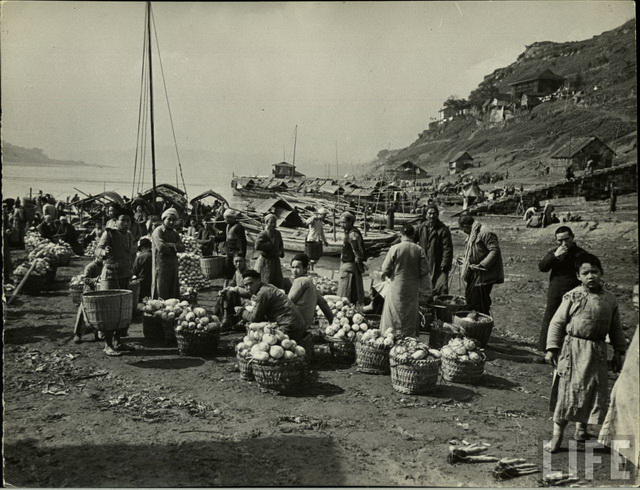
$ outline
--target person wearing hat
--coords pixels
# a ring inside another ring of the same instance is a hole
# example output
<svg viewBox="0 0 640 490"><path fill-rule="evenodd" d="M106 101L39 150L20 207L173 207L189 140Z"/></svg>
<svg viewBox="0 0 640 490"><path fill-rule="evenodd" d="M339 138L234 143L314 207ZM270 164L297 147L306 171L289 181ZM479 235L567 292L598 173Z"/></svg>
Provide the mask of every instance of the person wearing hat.
<svg viewBox="0 0 640 490"><path fill-rule="evenodd" d="M145 298L151 297L151 290L153 269L152 246L151 240L145 237L140 239L138 247L138 251L133 266L133 278L139 279L140 283L140 292L138 302L140 302Z"/></svg>
<svg viewBox="0 0 640 490"><path fill-rule="evenodd" d="M322 255L323 251L323 243L326 247L329 245L324 232L324 220L328 213L325 208L321 207L317 211L315 215L306 220L306 224L308 225L308 233L305 240L305 252L309 259L310 270L313 271L315 262L317 262Z"/></svg>
<svg viewBox="0 0 640 490"><path fill-rule="evenodd" d="M436 204L431 203L426 206L425 220L418 228L415 238L420 246L424 251L429 265L429 275L434 295L444 295L448 294L448 277L452 267L453 257L453 244L450 230L439 218L439 210Z"/></svg>
<svg viewBox="0 0 640 490"><path fill-rule="evenodd" d="M264 218L265 226L263 231L258 234L253 248L261 254L255 264L255 269L260 272L262 283L271 284L280 289L284 289L284 279L282 271L280 259L284 256L284 246L281 233L276 228L277 220L275 214L269 214Z"/></svg>
<svg viewBox="0 0 640 490"><path fill-rule="evenodd" d="M243 306L236 307L236 314L241 315L243 320L249 323L266 321L278 323L278 328L298 343L304 338L306 330L304 320L299 310L284 292L273 285L263 283L260 273L254 270L248 270L242 274L245 286L255 299L255 306L250 312Z"/></svg>
<svg viewBox="0 0 640 490"><path fill-rule="evenodd" d="M151 294L154 299L163 299L180 298L179 267L179 263L177 253L185 251L185 246L175 228L180 218L178 213L174 208L169 208L162 213L162 225L158 226L153 232L152 237L152 260L153 264L152 277L152 287Z"/></svg>
<svg viewBox="0 0 640 490"><path fill-rule="evenodd" d="M460 261L462 279L466 282L465 296L468 309L489 315L491 304L491 292L494 284L504 283L504 272L503 261L497 235L486 226L476 221L470 216L461 216L459 220L460 229L468 236L464 256Z"/></svg>
<svg viewBox="0 0 640 490"><path fill-rule="evenodd" d="M227 281L232 279L235 271L233 261L235 254L239 252L246 256L247 250L247 244L246 233L243 225L237 222L237 211L227 208L223 213L223 217L226 223L226 227L223 234L215 238L215 242L224 242L226 253L226 261L225 265L226 273L225 277ZM224 209L221 205L220 209Z"/></svg>
<svg viewBox="0 0 640 490"><path fill-rule="evenodd" d="M51 215L45 215L43 221L38 225L37 229L40 234L42 238L49 239L54 239L57 232L57 228L54 222L54 217Z"/></svg>
<svg viewBox="0 0 640 490"><path fill-rule="evenodd" d="M82 246L78 243L78 233L76 229L69 221L67 216L60 216L60 224L57 231L56 236L62 241L66 242L72 247L74 254L79 255L83 255L83 250Z"/></svg>
<svg viewBox="0 0 640 490"><path fill-rule="evenodd" d="M129 289L129 284L133 274L132 265L132 258L136 248L136 244L129 229L131 224L132 214L128 209L117 207L114 213L115 228L107 227L100 239L95 251L95 256L104 260L104 265L100 278L100 289ZM105 342L104 353L109 356L118 356L123 350L132 350L120 342L120 337L125 336L128 326L120 331L105 332Z"/></svg>
<svg viewBox="0 0 640 490"><path fill-rule="evenodd" d="M337 295L343 297L347 297L354 304L364 304L364 288L362 275L365 269L364 243L361 232L355 226L355 216L349 211L342 213L340 218L340 222L344 232L344 238L341 256L340 276Z"/></svg>

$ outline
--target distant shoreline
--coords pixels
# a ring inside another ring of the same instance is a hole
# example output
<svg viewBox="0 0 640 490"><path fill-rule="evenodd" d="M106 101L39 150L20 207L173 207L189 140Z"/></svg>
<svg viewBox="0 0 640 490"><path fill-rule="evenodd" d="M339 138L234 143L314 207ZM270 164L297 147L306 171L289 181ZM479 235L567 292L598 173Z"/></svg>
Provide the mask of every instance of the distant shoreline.
<svg viewBox="0 0 640 490"><path fill-rule="evenodd" d="M116 167L107 165L89 164L84 162L64 161L57 162L53 161L43 162L28 162L8 161L4 160L3 164L15 166L26 166L33 167L37 166L46 167L78 167L101 168L116 168Z"/></svg>

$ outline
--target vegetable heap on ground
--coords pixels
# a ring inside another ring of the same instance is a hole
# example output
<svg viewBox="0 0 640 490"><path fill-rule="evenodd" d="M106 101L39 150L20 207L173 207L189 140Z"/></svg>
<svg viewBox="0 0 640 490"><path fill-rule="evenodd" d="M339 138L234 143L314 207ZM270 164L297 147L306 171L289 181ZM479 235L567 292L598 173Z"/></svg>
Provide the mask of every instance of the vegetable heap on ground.
<svg viewBox="0 0 640 490"><path fill-rule="evenodd" d="M197 336L208 335L218 335L221 327L219 318L214 315L210 315L203 307L192 307L188 306L183 308L181 313L177 319L175 329L176 334L186 336L193 335Z"/></svg>
<svg viewBox="0 0 640 490"><path fill-rule="evenodd" d="M63 242L56 244L47 240L48 241L38 243L34 249L29 254L28 258L31 260L38 258L42 258L47 259L52 266L55 267L62 263L68 263L68 262L74 254L69 244Z"/></svg>
<svg viewBox="0 0 640 490"><path fill-rule="evenodd" d="M338 283L330 279L318 275L313 278L315 284L318 291L321 295L334 295L337 293Z"/></svg>
<svg viewBox="0 0 640 490"><path fill-rule="evenodd" d="M181 295L184 295L204 289L210 286L209 281L203 273L200 264L200 256L192 253L178 253L179 265L179 278Z"/></svg>
<svg viewBox="0 0 640 490"><path fill-rule="evenodd" d="M435 349L431 349L425 344L414 338L408 337L398 341L392 348L389 355L397 362L401 364L411 363L415 361L424 360L432 358L437 359L441 358L441 352Z"/></svg>
<svg viewBox="0 0 640 490"><path fill-rule="evenodd" d="M383 334L379 329L371 329L356 335L357 342L376 348L381 349L391 348L394 344L395 338L392 330L389 330Z"/></svg>
<svg viewBox="0 0 640 490"><path fill-rule="evenodd" d="M470 311L467 315L463 317L459 317L459 320L467 322L472 322L489 323L492 321L491 317L482 314L475 311Z"/></svg>
<svg viewBox="0 0 640 490"><path fill-rule="evenodd" d="M44 238L37 232L32 231L28 231L25 236L25 251L29 252L33 251L39 245L44 244L51 243L49 239Z"/></svg>
<svg viewBox="0 0 640 490"><path fill-rule="evenodd" d="M52 270L50 263L46 259L40 258L35 259L36 265L32 271L30 276L44 276L48 270ZM31 262L26 262L18 266L14 271L14 276L16 280L21 280L27 273L31 266Z"/></svg>
<svg viewBox="0 0 640 490"><path fill-rule="evenodd" d="M468 338L454 338L446 345L441 350L442 357L452 359L458 358L456 359L463 362L478 363L482 363L486 358L482 350L478 348L476 341Z"/></svg>
<svg viewBox="0 0 640 490"><path fill-rule="evenodd" d="M324 334L328 337L340 340L348 340L353 341L357 333L366 332L370 327L369 323L362 314L357 311L355 306L351 304L347 298L341 298L336 301L333 300L338 296L325 296L329 305L334 315L333 323L324 329Z"/></svg>
<svg viewBox="0 0 640 490"><path fill-rule="evenodd" d="M144 305L142 309L143 313L149 314L166 321L174 321L179 318L184 310L190 307L189 303L186 301L182 301L174 298L165 300L145 298L143 301Z"/></svg>
<svg viewBox="0 0 640 490"><path fill-rule="evenodd" d="M284 360L303 359L306 354L305 349L291 339L278 328L277 324L266 322L260 323L253 323L248 326L248 333L236 347L237 356L247 359L252 359L262 362L278 362Z"/></svg>

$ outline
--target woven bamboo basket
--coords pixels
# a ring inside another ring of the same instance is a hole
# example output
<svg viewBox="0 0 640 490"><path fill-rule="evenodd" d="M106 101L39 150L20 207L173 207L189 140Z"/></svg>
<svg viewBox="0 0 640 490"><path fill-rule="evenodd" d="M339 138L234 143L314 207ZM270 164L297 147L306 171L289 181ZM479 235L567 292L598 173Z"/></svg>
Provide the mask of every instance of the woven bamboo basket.
<svg viewBox="0 0 640 490"><path fill-rule="evenodd" d="M81 304L82 300L82 296L84 289L84 285L79 285L77 286L70 286L69 289L70 297L72 301L72 302L75 306L79 306Z"/></svg>
<svg viewBox="0 0 640 490"><path fill-rule="evenodd" d="M453 314L459 311L468 310L468 306L466 304L466 300L462 296L444 295L434 297L434 303L439 306L435 308L436 317L442 321L450 323L453 321ZM455 298L463 304L444 304Z"/></svg>
<svg viewBox="0 0 640 490"><path fill-rule="evenodd" d="M57 268L52 268L54 269L47 269L44 278L45 276L45 284L53 284L56 280Z"/></svg>
<svg viewBox="0 0 640 490"><path fill-rule="evenodd" d="M480 362L462 361L456 357L447 357L443 356L442 359L441 370L443 377L446 381L468 384L476 384L481 378L484 372L485 358Z"/></svg>
<svg viewBox="0 0 640 490"><path fill-rule="evenodd" d="M162 324L164 340L167 346L177 346L177 339L175 330L176 320L162 320Z"/></svg>
<svg viewBox="0 0 640 490"><path fill-rule="evenodd" d="M391 347L381 348L377 348L357 341L355 345L356 353L356 362L357 370L363 373L372 374L380 374L385 375L390 373L389 352Z"/></svg>
<svg viewBox="0 0 640 490"><path fill-rule="evenodd" d="M255 379L253 372L252 362L250 360L240 356L237 356L238 367L240 372L240 378L245 381L254 381Z"/></svg>
<svg viewBox="0 0 640 490"><path fill-rule="evenodd" d="M348 340L337 339L330 337L324 337L328 341L329 345L330 352L333 358L339 361L351 363L355 362L356 356L356 350L355 345L352 341Z"/></svg>
<svg viewBox="0 0 640 490"><path fill-rule="evenodd" d="M129 327L131 320L131 290L112 289L108 290L92 291L82 294L82 303L84 310L86 323L97 331L108 332L118 330L123 330Z"/></svg>
<svg viewBox="0 0 640 490"><path fill-rule="evenodd" d="M302 386L306 378L305 373L307 366L306 362L296 359L286 361L281 360L274 362L262 362L252 361L252 371L256 381L263 388L281 393L285 393Z"/></svg>
<svg viewBox="0 0 640 490"><path fill-rule="evenodd" d="M476 314L486 321L466 321L461 319L471 312L465 311L461 311L454 314L453 320L453 324L463 329L466 336L478 341L483 348L487 346L494 326L493 320L490 316L479 313Z"/></svg>
<svg viewBox="0 0 640 490"><path fill-rule="evenodd" d="M142 321L143 329L143 333L144 337L150 340L156 340L160 341L164 340L164 331L163 324L161 319L144 312Z"/></svg>
<svg viewBox="0 0 640 490"><path fill-rule="evenodd" d="M44 287L46 283L46 276L40 275L31 274L23 285L20 292L30 295L34 295L40 293ZM23 277L17 278L16 276L16 284L19 284Z"/></svg>
<svg viewBox="0 0 640 490"><path fill-rule="evenodd" d="M216 353L219 338L219 334L192 335L184 335L180 333L175 333L175 337L178 347L180 355L205 356L212 355Z"/></svg>
<svg viewBox="0 0 640 490"><path fill-rule="evenodd" d="M226 272L226 256L205 256L200 259L200 263L201 267L203 273L207 279L216 279L224 277Z"/></svg>
<svg viewBox="0 0 640 490"><path fill-rule="evenodd" d="M429 334L429 347L433 348L438 349L447 344L451 339L459 337L463 337L464 335L462 331L458 332L454 332L445 326L441 320L435 320L432 325Z"/></svg>
<svg viewBox="0 0 640 490"><path fill-rule="evenodd" d="M390 358L391 378L393 387L395 391L405 394L412 394L417 395L424 394L432 390L436 385L440 375L441 359L432 358L399 362L393 358Z"/></svg>

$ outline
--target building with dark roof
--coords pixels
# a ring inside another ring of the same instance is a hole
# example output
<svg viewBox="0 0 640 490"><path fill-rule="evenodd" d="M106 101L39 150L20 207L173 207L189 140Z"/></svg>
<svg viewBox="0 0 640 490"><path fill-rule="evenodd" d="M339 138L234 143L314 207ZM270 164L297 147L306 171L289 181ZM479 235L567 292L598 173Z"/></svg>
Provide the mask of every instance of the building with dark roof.
<svg viewBox="0 0 640 490"><path fill-rule="evenodd" d="M300 173L295 170L295 166L287 162L284 161L279 163L273 164L273 169L272 173L274 177L279 178L304 177L304 174Z"/></svg>
<svg viewBox="0 0 640 490"><path fill-rule="evenodd" d="M589 160L592 160L592 169L611 167L615 153L610 147L605 144L597 137L591 136L592 137L573 138L550 157L554 160L554 166L562 169L566 168L569 164L573 165L573 170L583 170Z"/></svg>
<svg viewBox="0 0 640 490"><path fill-rule="evenodd" d="M514 100L519 99L523 93L532 94L541 97L555 93L558 89L564 85L565 78L552 72L549 68L539 72L529 72L516 81L509 84L511 88L511 95Z"/></svg>
<svg viewBox="0 0 640 490"><path fill-rule="evenodd" d="M464 151L460 151L448 162L449 174L454 175L458 173L462 173L465 169L472 165L473 159L468 152Z"/></svg>

